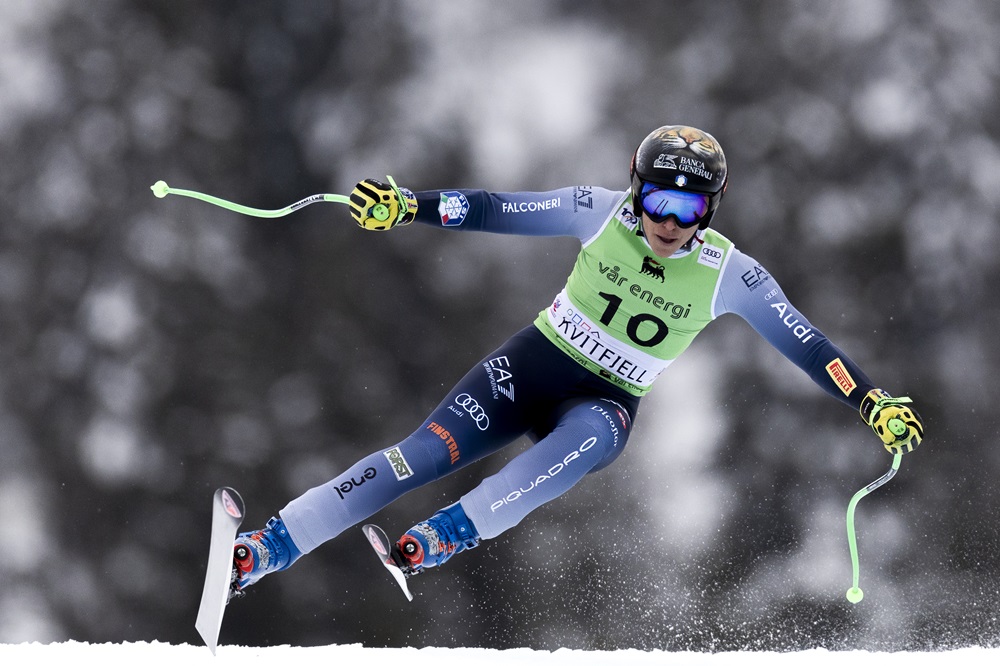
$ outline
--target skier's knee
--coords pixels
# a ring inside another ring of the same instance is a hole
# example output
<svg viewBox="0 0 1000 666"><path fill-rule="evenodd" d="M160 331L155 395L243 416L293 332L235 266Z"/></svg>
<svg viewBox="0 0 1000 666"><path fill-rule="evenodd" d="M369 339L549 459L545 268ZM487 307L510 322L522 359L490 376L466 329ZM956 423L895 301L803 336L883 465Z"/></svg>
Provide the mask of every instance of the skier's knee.
<svg viewBox="0 0 1000 666"><path fill-rule="evenodd" d="M631 420L626 410L614 402L607 400L585 401L567 412L566 417L577 421L592 431L604 453L600 461L590 471L596 471L605 467L615 460L622 452L626 444L631 427Z"/></svg>

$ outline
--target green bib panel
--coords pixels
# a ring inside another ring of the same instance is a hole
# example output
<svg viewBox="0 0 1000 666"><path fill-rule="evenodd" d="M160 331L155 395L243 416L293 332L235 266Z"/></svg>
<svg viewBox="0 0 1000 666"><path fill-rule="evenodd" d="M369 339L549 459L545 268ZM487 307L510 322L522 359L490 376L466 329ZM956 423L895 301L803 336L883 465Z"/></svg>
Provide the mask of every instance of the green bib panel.
<svg viewBox="0 0 1000 666"><path fill-rule="evenodd" d="M639 220L633 215L630 194L612 215L598 234L584 245L564 289L549 308L540 313L534 324L554 343L591 370L636 395L647 393L653 381L667 365L684 351L699 332L712 320L712 308L723 266L732 248L731 241L710 229L706 230L687 255L657 258L636 231Z"/></svg>

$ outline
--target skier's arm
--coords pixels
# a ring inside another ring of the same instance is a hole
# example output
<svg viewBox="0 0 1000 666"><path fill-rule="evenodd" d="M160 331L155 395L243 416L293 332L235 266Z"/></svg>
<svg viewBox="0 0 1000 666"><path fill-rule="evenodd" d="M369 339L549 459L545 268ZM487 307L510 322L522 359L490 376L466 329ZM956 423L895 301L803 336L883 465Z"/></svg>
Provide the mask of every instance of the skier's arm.
<svg viewBox="0 0 1000 666"><path fill-rule="evenodd" d="M568 187L546 192L491 192L476 189L454 190L438 190L416 193L419 208L415 221L454 230L483 231L496 233L537 236L574 236L585 239L595 233L607 218L612 206L622 194L598 188L578 188Z"/></svg>
<svg viewBox="0 0 1000 666"><path fill-rule="evenodd" d="M419 208L414 221L450 230L481 231L504 234L536 236L571 236L586 240L598 232L611 213L614 206L622 201L623 193L594 187L568 187L545 192L490 192L478 189L448 190L435 190L415 193Z"/></svg>
<svg viewBox="0 0 1000 666"><path fill-rule="evenodd" d="M826 392L860 412L863 419L876 433L890 452L908 452L921 442L923 434L922 422L916 412L904 405L911 401L907 398L893 398L887 393L877 388L857 364L806 319L790 302L775 279L756 261L734 248L722 276L714 314L733 312L745 319L754 329L782 354L805 372Z"/></svg>
<svg viewBox="0 0 1000 666"><path fill-rule="evenodd" d="M359 182L350 195L351 214L360 227L370 230L386 230L415 221L452 230L465 230L533 236L572 236L585 241L598 232L615 207L622 204L624 193L591 186L568 187L545 192L490 192L478 189L436 190L413 193L409 189L397 187L390 177L388 185L373 179Z"/></svg>

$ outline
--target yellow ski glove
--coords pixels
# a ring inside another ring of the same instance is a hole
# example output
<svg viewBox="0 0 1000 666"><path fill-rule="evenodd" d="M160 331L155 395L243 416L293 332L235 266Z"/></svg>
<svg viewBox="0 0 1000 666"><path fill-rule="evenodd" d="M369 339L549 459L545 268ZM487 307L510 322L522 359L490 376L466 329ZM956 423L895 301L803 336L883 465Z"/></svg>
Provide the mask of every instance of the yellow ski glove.
<svg viewBox="0 0 1000 666"><path fill-rule="evenodd" d="M923 423L916 411L909 405L913 401L907 397L894 398L881 389L872 389L862 400L860 411L863 420L870 426L883 443L887 451L893 454L911 452L921 443L923 436Z"/></svg>
<svg viewBox="0 0 1000 666"><path fill-rule="evenodd" d="M367 179L357 184L349 196L351 214L360 227L370 230L386 230L412 222L417 211L417 200L410 190L398 188L390 175L388 185L373 179Z"/></svg>

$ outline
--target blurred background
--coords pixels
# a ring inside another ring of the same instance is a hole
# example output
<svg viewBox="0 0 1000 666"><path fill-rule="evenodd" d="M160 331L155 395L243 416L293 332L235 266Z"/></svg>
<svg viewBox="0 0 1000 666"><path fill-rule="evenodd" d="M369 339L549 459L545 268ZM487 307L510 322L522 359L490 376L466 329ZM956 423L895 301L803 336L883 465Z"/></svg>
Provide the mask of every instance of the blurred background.
<svg viewBox="0 0 1000 666"><path fill-rule="evenodd" d="M332 1L4 0L0 14L0 641L199 642L193 624L200 596L214 487L232 484L248 502L247 528L258 528L293 497L341 472L364 454L406 437L464 372L549 303L571 268L578 241L445 233L416 225L381 235L358 230L344 206L317 204L279 220L252 219L182 197L154 198L149 188L158 179L262 208L279 208L315 192L347 193L358 179L388 175L412 189L544 190L583 184L625 190L631 153L648 131L662 124L692 124L715 134L728 153L731 187L713 225L766 266L798 307L888 391L915 397L928 435L892 482L858 505L863 603L846 603L852 573L843 520L850 496L888 469L891 459L855 413L828 397L736 317L716 321L656 385L622 459L509 532L413 583L418 599L408 605L353 529L229 606L221 642L254 645L454 646L666 650L931 649L1000 644L1000 546L996 399L1000 177L1000 5L990 0L552 1ZM375 515L390 533L400 532L465 492L527 445L524 441Z"/></svg>

